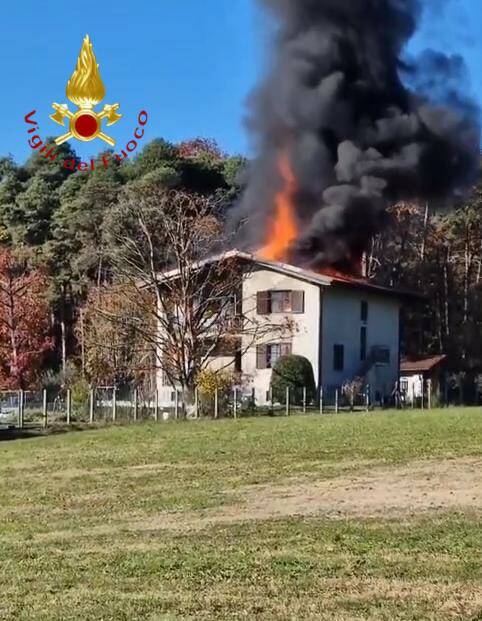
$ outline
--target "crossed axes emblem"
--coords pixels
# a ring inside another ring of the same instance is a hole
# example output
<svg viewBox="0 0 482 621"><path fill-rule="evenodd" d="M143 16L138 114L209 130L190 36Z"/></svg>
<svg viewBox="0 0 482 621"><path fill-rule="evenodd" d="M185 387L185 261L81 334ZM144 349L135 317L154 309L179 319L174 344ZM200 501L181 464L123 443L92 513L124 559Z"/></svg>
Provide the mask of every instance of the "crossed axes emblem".
<svg viewBox="0 0 482 621"><path fill-rule="evenodd" d="M56 138L55 142L58 146L73 137L83 141L89 141L95 138L100 138L111 146L115 146L115 140L101 131L101 121L106 118L108 127L118 122L122 115L117 113L120 104L106 104L101 112L97 113L90 108L80 108L77 112L72 113L66 104L53 103L52 106L56 112L49 116L52 120L60 125L65 126L65 119L68 118L70 122L68 132Z"/></svg>

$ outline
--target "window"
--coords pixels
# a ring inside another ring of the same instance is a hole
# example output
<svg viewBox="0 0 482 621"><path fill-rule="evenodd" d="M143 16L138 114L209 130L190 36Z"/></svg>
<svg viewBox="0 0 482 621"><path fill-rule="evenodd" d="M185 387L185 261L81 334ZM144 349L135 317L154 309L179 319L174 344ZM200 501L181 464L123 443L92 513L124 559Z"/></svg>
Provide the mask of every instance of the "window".
<svg viewBox="0 0 482 621"><path fill-rule="evenodd" d="M278 343L276 344L261 345L257 346L257 369L268 369L273 367L279 358L292 354L292 347L291 343Z"/></svg>
<svg viewBox="0 0 482 621"><path fill-rule="evenodd" d="M366 360L367 356L367 328L366 326L362 326L360 330L360 359L362 362Z"/></svg>
<svg viewBox="0 0 482 621"><path fill-rule="evenodd" d="M373 361L377 364L386 365L390 364L390 348L382 346L372 347L372 355Z"/></svg>
<svg viewBox="0 0 482 621"><path fill-rule="evenodd" d="M271 313L288 313L292 312L292 296L290 291L272 291L271 294Z"/></svg>
<svg viewBox="0 0 482 621"><path fill-rule="evenodd" d="M361 304L361 320L363 323L367 323L368 319L368 302L364 301L362 301Z"/></svg>
<svg viewBox="0 0 482 621"><path fill-rule="evenodd" d="M267 346L267 364L268 368L272 368L281 357L285 355L286 349L282 344L275 344Z"/></svg>
<svg viewBox="0 0 482 621"><path fill-rule="evenodd" d="M262 291L257 293L257 313L261 315L265 315L277 313L289 313L300 314L304 313L304 291L277 291Z"/></svg>
<svg viewBox="0 0 482 621"><path fill-rule="evenodd" d="M335 371L344 371L344 345L335 344L334 346L333 367Z"/></svg>

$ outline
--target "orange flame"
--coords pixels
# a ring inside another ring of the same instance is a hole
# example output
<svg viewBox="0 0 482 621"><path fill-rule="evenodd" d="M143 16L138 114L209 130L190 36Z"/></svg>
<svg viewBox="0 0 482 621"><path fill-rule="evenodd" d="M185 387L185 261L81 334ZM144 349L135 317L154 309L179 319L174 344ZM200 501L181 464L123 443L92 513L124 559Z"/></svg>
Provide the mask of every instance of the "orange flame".
<svg viewBox="0 0 482 621"><path fill-rule="evenodd" d="M297 182L292 169L288 156L285 154L281 156L278 164L283 184L282 189L276 194L275 201L275 211L274 216L269 225L268 238L265 246L259 251L259 255L267 260L278 261L285 260L288 256L289 248L298 236L298 229L293 202L293 198L297 188Z"/></svg>

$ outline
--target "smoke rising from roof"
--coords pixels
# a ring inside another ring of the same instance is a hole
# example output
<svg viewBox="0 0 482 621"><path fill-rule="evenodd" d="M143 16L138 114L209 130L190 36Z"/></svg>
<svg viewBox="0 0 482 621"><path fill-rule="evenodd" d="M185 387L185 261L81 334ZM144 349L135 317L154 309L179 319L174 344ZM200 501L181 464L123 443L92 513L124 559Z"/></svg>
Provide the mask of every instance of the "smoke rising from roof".
<svg viewBox="0 0 482 621"><path fill-rule="evenodd" d="M249 126L255 137L259 155L251 167L248 187L235 217L246 221L245 241L252 247L259 247L273 208L273 198L281 183L277 164L283 153L288 156L299 186L294 199L301 234L291 249L291 261L307 266L338 265L362 253L371 237L387 223L387 207L395 201L412 199L446 201L464 190L473 180L478 166L480 137L478 108L459 90L460 80L466 76L462 58L429 51L414 60L403 57L405 48L415 31L423 8L420 0L257 0L273 14L279 25L272 68L251 99Z"/></svg>

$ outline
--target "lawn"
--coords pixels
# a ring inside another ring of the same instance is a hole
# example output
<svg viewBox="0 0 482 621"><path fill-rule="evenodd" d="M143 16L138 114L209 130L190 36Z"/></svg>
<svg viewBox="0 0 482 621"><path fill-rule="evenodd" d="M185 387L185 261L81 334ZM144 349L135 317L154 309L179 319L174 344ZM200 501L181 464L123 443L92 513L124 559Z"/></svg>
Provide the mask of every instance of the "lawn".
<svg viewBox="0 0 482 621"><path fill-rule="evenodd" d="M398 412L149 424L112 427L0 442L0 620L216 620L239 619L283 620L482 620L482 508L480 470L482 463L482 410L453 409L427 412Z"/></svg>

